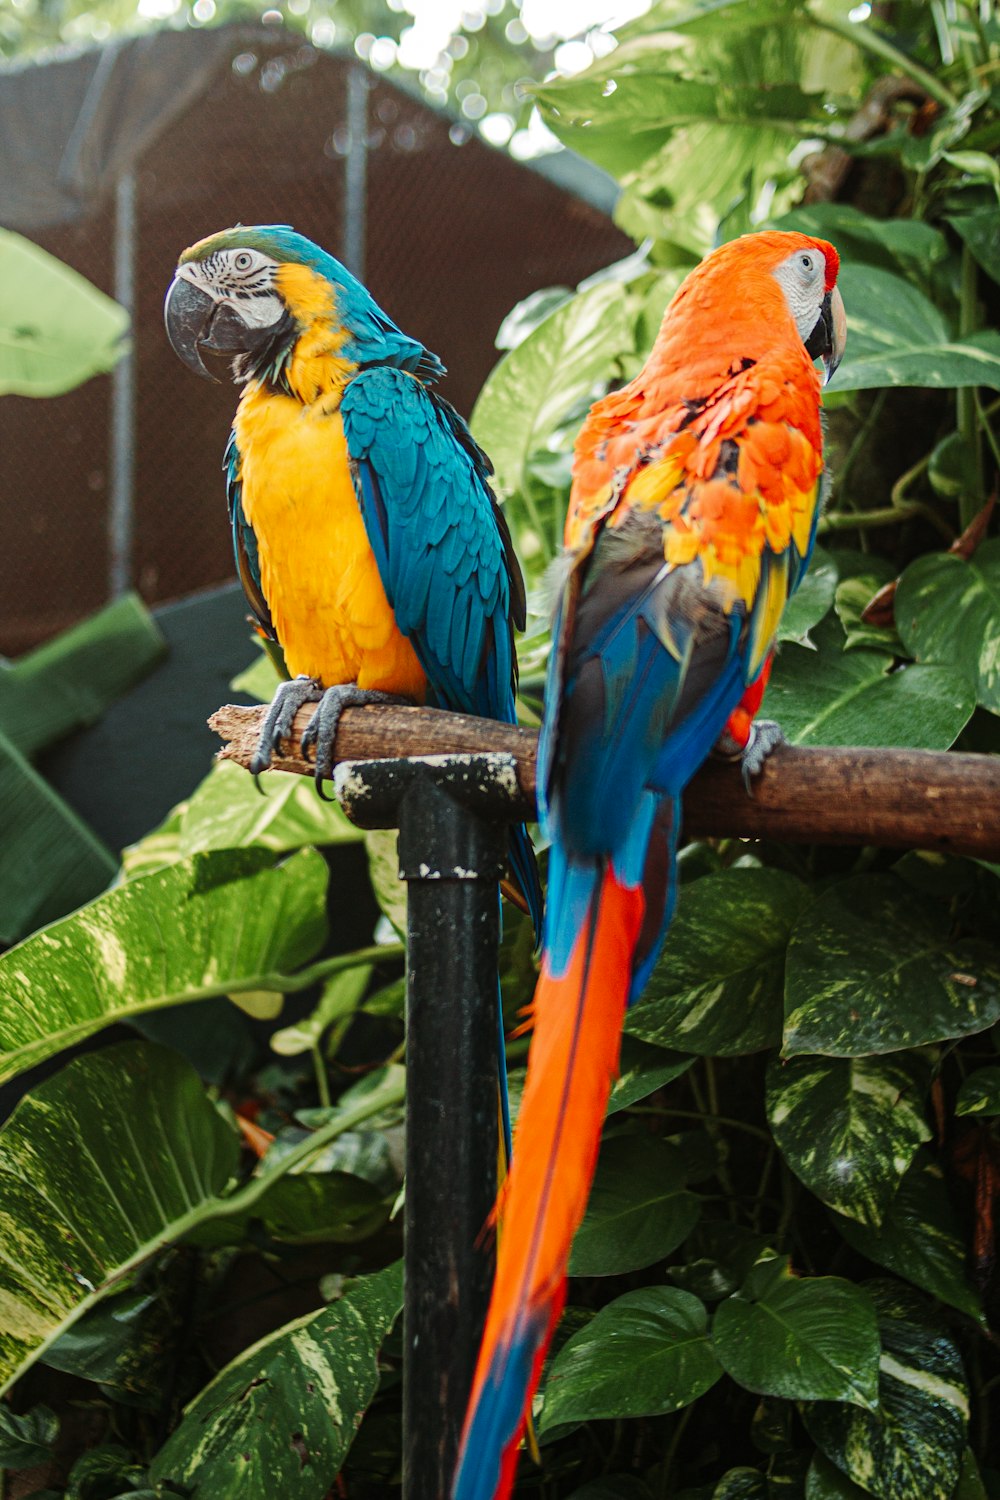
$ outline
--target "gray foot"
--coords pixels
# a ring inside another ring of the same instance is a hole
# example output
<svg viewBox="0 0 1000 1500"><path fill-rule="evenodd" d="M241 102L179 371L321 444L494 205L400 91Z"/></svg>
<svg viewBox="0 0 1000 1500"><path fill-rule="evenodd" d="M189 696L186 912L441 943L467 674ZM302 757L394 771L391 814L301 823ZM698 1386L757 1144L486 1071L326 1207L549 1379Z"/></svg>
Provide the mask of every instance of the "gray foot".
<svg viewBox="0 0 1000 1500"><path fill-rule="evenodd" d="M301 747L304 757L309 746L314 746L314 779L320 796L327 800L321 784L332 777L335 743L340 717L345 708L378 704L410 704L409 699L377 690L362 690L353 683L330 686L320 697L318 706L302 736Z"/></svg>
<svg viewBox="0 0 1000 1500"><path fill-rule="evenodd" d="M315 680L305 676L300 676L280 684L266 716L250 766L251 772L256 776L269 767L274 752L280 750L281 742L290 736L297 711L306 703L320 701L323 693L322 686Z"/></svg>
<svg viewBox="0 0 1000 1500"><path fill-rule="evenodd" d="M779 723L769 720L755 720L751 726L750 735L740 757L743 780L748 793L752 795L752 778L760 774L768 757L785 739Z"/></svg>

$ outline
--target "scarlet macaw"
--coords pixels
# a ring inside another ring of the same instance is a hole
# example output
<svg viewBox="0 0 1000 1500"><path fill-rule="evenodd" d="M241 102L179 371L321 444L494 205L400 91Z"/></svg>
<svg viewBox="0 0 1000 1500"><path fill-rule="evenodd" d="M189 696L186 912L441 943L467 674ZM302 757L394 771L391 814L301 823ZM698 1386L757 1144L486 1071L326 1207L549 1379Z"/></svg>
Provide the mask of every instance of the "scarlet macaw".
<svg viewBox="0 0 1000 1500"><path fill-rule="evenodd" d="M453 1493L454 1500L490 1500L510 1494L527 1408L564 1301L567 1256L589 1194L626 1006L638 997L660 950L673 910L681 791L717 743L743 756L745 773L757 771L781 734L774 725L754 725L782 609L806 570L815 535L823 466L816 357L832 372L841 357L846 329L834 247L802 234L767 232L743 237L716 250L687 278L669 306L650 358L633 382L594 404L577 442L565 537L568 571L557 614L539 759L539 804L551 841L542 969L534 1000L534 1028L511 1171L498 1206L503 1223L494 1288L470 1399Z"/></svg>
<svg viewBox="0 0 1000 1500"><path fill-rule="evenodd" d="M211 379L202 351L232 356L233 379L243 386L224 462L237 572L262 630L282 645L292 680L280 686L266 718L251 769L265 770L303 703L319 703L301 742L314 747L317 786L330 775L337 723L344 706L399 698L514 723L517 672L513 632L525 626L525 587L505 520L489 487L490 464L454 408L429 387L446 372L438 357L398 328L340 262L286 225L232 228L209 236L183 252L164 307L169 342L187 366ZM520 825L511 830L509 851L514 875L538 932L542 898L527 829ZM501 1029L499 1059L502 1106L506 1120L505 1063Z"/></svg>

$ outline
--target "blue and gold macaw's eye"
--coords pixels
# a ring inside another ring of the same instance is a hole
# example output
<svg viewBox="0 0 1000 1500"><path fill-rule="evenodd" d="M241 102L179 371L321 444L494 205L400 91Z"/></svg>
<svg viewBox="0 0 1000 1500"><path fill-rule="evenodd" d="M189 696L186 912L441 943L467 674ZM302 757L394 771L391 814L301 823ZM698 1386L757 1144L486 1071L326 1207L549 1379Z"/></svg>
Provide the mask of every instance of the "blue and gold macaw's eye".
<svg viewBox="0 0 1000 1500"><path fill-rule="evenodd" d="M177 354L196 372L214 379L201 358L204 352L237 357L234 373L238 379L246 378L246 363L270 348L274 340L292 328L291 317L273 282L279 263L260 251L243 247L217 249L203 258L181 262L165 300L165 320L168 337Z"/></svg>

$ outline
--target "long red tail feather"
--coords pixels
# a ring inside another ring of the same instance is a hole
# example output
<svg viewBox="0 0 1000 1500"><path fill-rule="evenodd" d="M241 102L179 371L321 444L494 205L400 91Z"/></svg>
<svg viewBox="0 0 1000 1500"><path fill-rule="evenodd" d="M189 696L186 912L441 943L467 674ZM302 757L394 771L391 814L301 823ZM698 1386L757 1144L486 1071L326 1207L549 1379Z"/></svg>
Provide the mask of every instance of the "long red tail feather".
<svg viewBox="0 0 1000 1500"><path fill-rule="evenodd" d="M564 974L551 974L546 959L534 998L535 1024L511 1170L501 1202L502 1224L496 1277L474 1381L454 1490L455 1500L500 1500L510 1494L524 1421L554 1326L563 1307L567 1264L572 1238L586 1208L610 1088L618 1066L620 1036L630 979L631 961L642 922L645 901L641 889L621 885L609 868L597 879Z"/></svg>

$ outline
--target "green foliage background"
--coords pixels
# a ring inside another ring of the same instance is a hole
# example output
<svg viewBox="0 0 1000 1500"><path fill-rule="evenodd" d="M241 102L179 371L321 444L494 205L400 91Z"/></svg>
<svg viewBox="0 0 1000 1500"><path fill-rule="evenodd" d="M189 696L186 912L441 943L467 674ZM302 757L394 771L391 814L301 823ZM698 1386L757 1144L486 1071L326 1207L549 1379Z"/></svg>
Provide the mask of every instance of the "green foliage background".
<svg viewBox="0 0 1000 1500"><path fill-rule="evenodd" d="M731 841L688 845L678 915L645 998L631 1011L590 1208L573 1249L571 1295L537 1403L543 1468L523 1460L517 1493L553 1500L853 1500L975 1500L1000 1493L995 1215L1000 1178L1000 865L942 856ZM399 1482L399 1137L403 1114L399 890L383 840L367 846L385 939L344 955L329 952L327 911L362 899L321 850L361 838L309 785L274 777L263 799L234 767L216 767L190 800L126 856L118 886L0 958L0 1072L9 1079L117 1021L140 1035L76 1058L30 1090L0 1134L0 1375L12 1397L0 1410L0 1464L40 1476L33 1492L96 1500L128 1495L325 1496L336 1468L351 1500L392 1493ZM621 179L620 220L640 244L634 256L576 288L547 289L513 311L499 334L504 353L474 412L534 591L522 656L525 717L537 716L548 642L543 577L561 537L573 437L590 400L639 369L671 292L711 242L769 222L821 232L840 247L850 327L849 353L825 401L833 483L812 574L783 622L784 643L766 703L793 742L1000 751L1000 537L984 508L996 482L1000 365L1000 22L981 0L898 0L868 18L836 0L658 0L587 73L544 82L535 95L552 129ZM530 996L534 970L525 923L508 915L500 961L509 1018ZM263 660L251 676L263 698L274 683ZM515 1101L525 1044L510 1044Z"/></svg>

